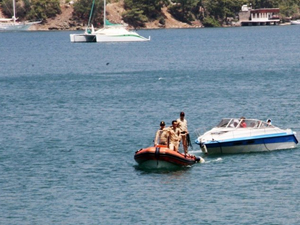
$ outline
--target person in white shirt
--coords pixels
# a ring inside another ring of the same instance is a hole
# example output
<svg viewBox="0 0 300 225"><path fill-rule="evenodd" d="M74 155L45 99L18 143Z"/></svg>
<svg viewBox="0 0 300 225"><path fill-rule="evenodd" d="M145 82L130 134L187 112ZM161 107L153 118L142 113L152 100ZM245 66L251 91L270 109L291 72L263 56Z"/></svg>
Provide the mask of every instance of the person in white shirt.
<svg viewBox="0 0 300 225"><path fill-rule="evenodd" d="M179 145L181 139L181 135L180 130L178 127L178 122L175 120L172 121L172 127L171 125L168 129L169 133L169 147L171 150L178 151Z"/></svg>
<svg viewBox="0 0 300 225"><path fill-rule="evenodd" d="M178 124L178 128L180 129L181 135L181 139L185 155L186 154L188 153L188 146L187 135L189 134L187 124L187 120L185 118L185 114L184 112L180 112L180 116L177 120Z"/></svg>
<svg viewBox="0 0 300 225"><path fill-rule="evenodd" d="M162 121L160 123L160 128L156 133L154 143L155 147L157 145L168 145L168 136L169 132L167 128L165 128L165 123L166 122Z"/></svg>

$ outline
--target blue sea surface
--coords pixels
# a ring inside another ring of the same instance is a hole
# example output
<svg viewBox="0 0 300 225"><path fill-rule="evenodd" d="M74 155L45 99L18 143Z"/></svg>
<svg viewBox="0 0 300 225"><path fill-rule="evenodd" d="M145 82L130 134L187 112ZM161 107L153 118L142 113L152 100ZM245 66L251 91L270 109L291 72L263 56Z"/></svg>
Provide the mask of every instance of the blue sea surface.
<svg viewBox="0 0 300 225"><path fill-rule="evenodd" d="M151 41L138 43L70 43L69 32L0 32L0 224L159 224L300 224L300 164L299 146L295 149L254 154L206 156L201 153L199 146L194 144L191 153L204 157L205 163L173 171L141 170L133 158L135 151L153 144L153 137L162 119L169 125L184 110L192 140L197 139L197 132L203 132L215 126L222 118L242 116L264 120L271 118L274 125L283 128L291 128L300 135L300 90L299 86L300 62L300 26L267 26L255 27L154 30L141 30L137 32L146 37L151 36Z"/></svg>

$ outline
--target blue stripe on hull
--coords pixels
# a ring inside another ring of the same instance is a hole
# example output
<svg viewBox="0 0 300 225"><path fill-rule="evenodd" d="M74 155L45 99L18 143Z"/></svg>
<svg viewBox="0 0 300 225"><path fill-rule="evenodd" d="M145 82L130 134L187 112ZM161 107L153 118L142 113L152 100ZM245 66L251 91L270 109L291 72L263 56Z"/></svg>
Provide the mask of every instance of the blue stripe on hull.
<svg viewBox="0 0 300 225"><path fill-rule="evenodd" d="M299 142L298 141L293 134L289 135L272 137L257 138L240 140L222 141L216 142L218 141L213 141L205 144L207 148L214 148L222 146L223 147L237 146L250 145L270 144L283 143L293 142L297 144Z"/></svg>
<svg viewBox="0 0 300 225"><path fill-rule="evenodd" d="M241 153L260 152L278 150L295 148L298 141L295 136L293 134L277 137L259 138L254 139L234 140L223 142L215 142L205 143L206 148L209 154L234 154ZM205 148L201 148L203 152Z"/></svg>

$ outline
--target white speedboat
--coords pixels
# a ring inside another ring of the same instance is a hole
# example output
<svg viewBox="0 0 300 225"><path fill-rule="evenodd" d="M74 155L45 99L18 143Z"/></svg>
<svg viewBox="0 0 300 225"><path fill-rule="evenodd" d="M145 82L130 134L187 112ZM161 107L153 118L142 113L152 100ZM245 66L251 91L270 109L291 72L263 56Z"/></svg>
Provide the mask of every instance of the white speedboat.
<svg viewBox="0 0 300 225"><path fill-rule="evenodd" d="M291 25L300 25L300 20L293 20L295 21L291 21Z"/></svg>
<svg viewBox="0 0 300 225"><path fill-rule="evenodd" d="M257 119L247 119L225 118L214 128L199 136L194 142L199 145L203 153L210 154L226 154L241 153L260 152L295 148L298 143L296 133L289 129L282 129Z"/></svg>
<svg viewBox="0 0 300 225"><path fill-rule="evenodd" d="M106 1L104 0L104 20L103 18L104 23L103 28L96 31L94 29L93 25L89 25L91 24L91 15L88 24L88 26L83 34L70 34L70 41L73 42L132 42L149 41L151 37L147 38L146 38L138 34L137 32L128 30L126 26L121 24L113 24L106 20ZM92 9L93 9L95 1L95 0L93 2ZM91 10L91 14L92 13L93 10Z"/></svg>

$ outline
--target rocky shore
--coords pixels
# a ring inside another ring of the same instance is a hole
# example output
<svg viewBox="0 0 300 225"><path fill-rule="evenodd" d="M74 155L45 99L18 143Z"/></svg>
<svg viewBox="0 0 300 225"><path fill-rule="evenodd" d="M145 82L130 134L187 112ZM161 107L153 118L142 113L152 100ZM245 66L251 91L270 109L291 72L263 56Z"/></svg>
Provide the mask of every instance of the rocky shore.
<svg viewBox="0 0 300 225"><path fill-rule="evenodd" d="M52 19L48 19L45 23L35 25L31 27L31 30L84 30L87 22L85 23L79 23L73 20L72 21L73 6L65 4L61 6L62 13L54 18ZM199 28L203 26L199 21L195 21L192 25L175 20L168 12L166 7L162 9L165 16L165 22L164 27L157 21L146 23L145 29L173 28ZM115 3L111 3L107 4L107 19L113 23L122 23L122 18L121 16L124 10L120 2Z"/></svg>

